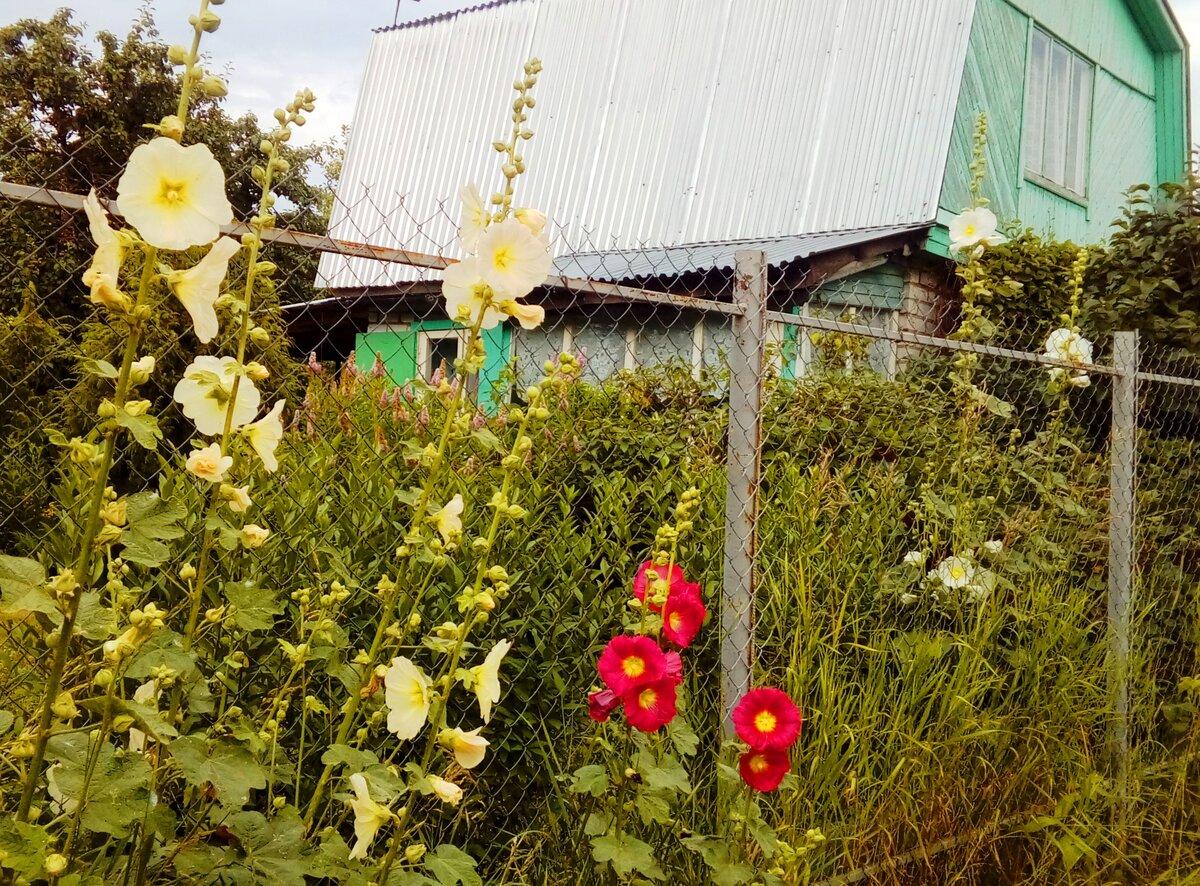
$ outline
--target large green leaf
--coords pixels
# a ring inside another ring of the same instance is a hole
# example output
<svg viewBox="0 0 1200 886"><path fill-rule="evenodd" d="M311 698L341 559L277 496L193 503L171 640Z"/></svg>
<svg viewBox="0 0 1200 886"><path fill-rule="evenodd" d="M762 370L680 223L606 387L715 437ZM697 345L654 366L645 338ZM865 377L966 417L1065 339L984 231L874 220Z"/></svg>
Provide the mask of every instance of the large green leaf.
<svg viewBox="0 0 1200 886"><path fill-rule="evenodd" d="M140 821L145 814L150 801L152 770L144 756L104 742L99 749L88 787L80 821L82 827L90 831L121 837L127 836L132 825ZM54 772L54 781L67 804L78 804L83 797L89 738L81 733L51 739L47 756L59 763Z"/></svg>
<svg viewBox="0 0 1200 886"><path fill-rule="evenodd" d="M183 504L166 501L155 492L145 491L129 496L127 508L127 527L121 539L124 546L122 555L126 560L153 568L160 565L169 557L169 549L161 541L183 537L184 531L178 524L187 515Z"/></svg>
<svg viewBox="0 0 1200 886"><path fill-rule="evenodd" d="M482 880L476 871L476 862L468 853L451 844L441 844L425 856L425 867L441 886L478 886L482 886Z"/></svg>
<svg viewBox="0 0 1200 886"><path fill-rule="evenodd" d="M266 775L254 756L241 743L220 739L209 740L195 735L178 738L170 743L169 749L186 781L190 784L199 787L211 784L219 799L226 805L241 806L247 802L250 790L266 788Z"/></svg>
<svg viewBox="0 0 1200 886"><path fill-rule="evenodd" d="M0 592L4 595L0 599L0 613L9 614L18 614L32 611L47 614L58 614L57 604L45 586L46 577L44 568L36 560L5 555L0 555Z"/></svg>
<svg viewBox="0 0 1200 886"><path fill-rule="evenodd" d="M628 877L635 871L652 880L665 880L665 874L655 859L650 845L628 834L610 834L592 839L592 855L597 862L610 865L615 873L622 878Z"/></svg>
<svg viewBox="0 0 1200 886"><path fill-rule="evenodd" d="M229 611L236 625L244 631L257 631L268 630L274 625L274 618L284 610L284 602L279 599L276 591L262 588L257 583L248 580L240 582L228 582L223 585L225 599L229 605Z"/></svg>

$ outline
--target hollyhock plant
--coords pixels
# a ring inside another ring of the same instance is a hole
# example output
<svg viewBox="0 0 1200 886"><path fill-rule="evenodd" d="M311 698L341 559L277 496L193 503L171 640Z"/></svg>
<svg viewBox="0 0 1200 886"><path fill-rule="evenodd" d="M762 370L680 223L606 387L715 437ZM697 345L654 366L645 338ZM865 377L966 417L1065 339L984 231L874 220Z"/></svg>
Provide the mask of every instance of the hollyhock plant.
<svg viewBox="0 0 1200 886"><path fill-rule="evenodd" d="M765 687L752 690L745 695L732 712L732 718L738 736L755 750L784 750L796 741L801 729L801 715L798 708L785 692L773 687Z"/></svg>
<svg viewBox="0 0 1200 886"><path fill-rule="evenodd" d="M354 815L354 830L356 839L348 857L352 860L366 859L379 829L393 819L394 815L389 808L371 798L366 779L362 773L353 773L349 780L355 796L349 801Z"/></svg>
<svg viewBox="0 0 1200 886"><path fill-rule="evenodd" d="M243 431L247 440L262 462L265 470L272 473L279 468L275 452L283 436L284 428L282 413L285 404L285 400L278 400L267 414L260 419L246 426Z"/></svg>
<svg viewBox="0 0 1200 886"><path fill-rule="evenodd" d="M699 585L694 583L685 583L681 591L670 593L662 610L663 620L663 634L670 641L681 648L689 646L698 632L708 612L701 599Z"/></svg>
<svg viewBox="0 0 1200 886"><path fill-rule="evenodd" d="M751 749L739 757L739 771L746 784L753 789L762 792L769 792L777 789L790 768L790 761L786 750L765 750Z"/></svg>
<svg viewBox="0 0 1200 886"><path fill-rule="evenodd" d="M667 663L665 655L656 642L649 637L622 634L615 637L607 644L598 661L598 671L606 686L621 695L626 695L635 688L662 680L667 675Z"/></svg>
<svg viewBox="0 0 1200 886"><path fill-rule="evenodd" d="M167 275L167 282L191 318L196 336L201 343L208 343L217 335L219 328L215 305L220 293L221 286L226 277L230 260L243 247L239 241L229 237L221 237L212 246L202 259L189 269L180 271L173 271Z"/></svg>
<svg viewBox="0 0 1200 886"><path fill-rule="evenodd" d="M665 654L667 664L666 675L677 685L683 682L683 670L682 659L679 653L674 650Z"/></svg>
<svg viewBox="0 0 1200 886"><path fill-rule="evenodd" d="M676 682L668 675L654 682L640 685L624 694L625 715L629 725L643 732L653 732L668 724L677 715L677 697Z"/></svg>
<svg viewBox="0 0 1200 886"><path fill-rule="evenodd" d="M660 597L664 599L674 593L681 590L686 583L682 569L677 565L666 566L664 565L656 566L653 561L646 561L639 567L633 582L633 594L639 601L645 601L647 596L647 589L651 591L648 607L650 611L657 612L661 611L662 605ZM655 594L652 584L655 580L666 582L665 593ZM651 578L649 574L653 570L658 579Z"/></svg>
<svg viewBox="0 0 1200 886"><path fill-rule="evenodd" d="M484 724L490 722L492 706L500 700L501 686L499 678L499 667L505 656L511 648L511 642L507 640L500 640L490 650L482 664L471 669L474 689Z"/></svg>
<svg viewBox="0 0 1200 886"><path fill-rule="evenodd" d="M185 416L193 421L199 433L208 436L221 435L225 426L229 403L233 395L233 383L241 371L237 361L231 357L197 356L192 361L175 387L172 398L180 405ZM249 378L241 377L230 421L231 428L240 428L251 422L259 409L260 394Z"/></svg>
<svg viewBox="0 0 1200 886"><path fill-rule="evenodd" d="M621 703L621 697L608 688L591 693L588 698L589 712L589 717L597 722L607 722L611 714Z"/></svg>
<svg viewBox="0 0 1200 886"><path fill-rule="evenodd" d="M385 675L385 703L387 710L387 729L402 740L409 740L416 737L423 727L429 715L431 682L427 675L407 657L396 657L392 662Z"/></svg>
<svg viewBox="0 0 1200 886"><path fill-rule="evenodd" d="M89 287L92 303L114 308L125 308L131 304L129 297L119 291L119 274L124 255L124 244L120 235L109 226L106 215L93 188L85 198L85 209L91 234L97 248L91 263L82 276L82 282Z"/></svg>

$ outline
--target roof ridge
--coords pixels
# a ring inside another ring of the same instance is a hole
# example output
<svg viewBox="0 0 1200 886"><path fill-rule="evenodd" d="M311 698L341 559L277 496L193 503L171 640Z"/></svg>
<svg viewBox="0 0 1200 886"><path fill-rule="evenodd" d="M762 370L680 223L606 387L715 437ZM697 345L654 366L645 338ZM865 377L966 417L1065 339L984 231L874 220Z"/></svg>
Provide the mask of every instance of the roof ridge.
<svg viewBox="0 0 1200 886"><path fill-rule="evenodd" d="M471 13L510 4L519 0L488 0L488 1L460 9L440 13L409 21L396 23L390 26L384 26L372 29L373 33L382 33L407 29L450 19L466 13Z"/></svg>

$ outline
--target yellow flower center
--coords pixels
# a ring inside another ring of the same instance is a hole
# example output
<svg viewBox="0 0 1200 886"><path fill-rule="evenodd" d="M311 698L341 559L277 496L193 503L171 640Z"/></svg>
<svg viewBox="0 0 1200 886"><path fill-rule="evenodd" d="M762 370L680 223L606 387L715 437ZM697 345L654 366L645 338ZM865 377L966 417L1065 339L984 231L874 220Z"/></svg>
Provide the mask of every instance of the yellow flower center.
<svg viewBox="0 0 1200 886"><path fill-rule="evenodd" d="M673 612L669 617L669 621L670 627L674 630L679 630L682 623L682 618L681 614L677 612Z"/></svg>
<svg viewBox="0 0 1200 886"><path fill-rule="evenodd" d="M172 206L183 201L186 195L186 191L185 187L182 183L165 180L162 181L161 200L169 206Z"/></svg>
<svg viewBox="0 0 1200 886"><path fill-rule="evenodd" d="M756 714L754 720L755 728L762 733L770 733L775 730L778 722L776 716L771 712L767 710L763 710Z"/></svg>
<svg viewBox="0 0 1200 886"><path fill-rule="evenodd" d="M646 662L639 656L629 656L622 661L622 669L626 676L633 678L639 677L646 671Z"/></svg>
<svg viewBox="0 0 1200 886"><path fill-rule="evenodd" d="M638 695L638 706L642 709L647 709L651 708L655 705L657 698L657 692L652 688L646 688Z"/></svg>
<svg viewBox="0 0 1200 886"><path fill-rule="evenodd" d="M964 229L965 236L970 237L975 235L976 231L976 226L968 224Z"/></svg>
<svg viewBox="0 0 1200 886"><path fill-rule="evenodd" d="M769 767L767 760L762 755L752 755L749 761L749 768L755 773L761 773L767 770Z"/></svg>
<svg viewBox="0 0 1200 886"><path fill-rule="evenodd" d="M418 707L423 706L425 699L425 692L423 686L414 680L409 686L406 695L407 695L409 704L413 707Z"/></svg>
<svg viewBox="0 0 1200 886"><path fill-rule="evenodd" d="M952 579L957 581L963 579L965 576L965 572L962 567L956 566L951 568L950 573Z"/></svg>
<svg viewBox="0 0 1200 886"><path fill-rule="evenodd" d="M494 252L492 258L492 263L497 270L504 271L512 264L514 257L510 248L506 247L501 247Z"/></svg>

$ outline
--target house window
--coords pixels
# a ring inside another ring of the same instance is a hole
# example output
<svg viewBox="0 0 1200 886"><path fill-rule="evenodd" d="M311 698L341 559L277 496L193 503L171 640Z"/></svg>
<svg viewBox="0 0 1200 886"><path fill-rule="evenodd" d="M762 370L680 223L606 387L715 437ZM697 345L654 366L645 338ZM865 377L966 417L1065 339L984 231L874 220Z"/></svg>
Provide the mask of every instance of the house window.
<svg viewBox="0 0 1200 886"><path fill-rule="evenodd" d="M454 361L463 355L464 349L463 331L458 329L421 331L418 340L418 366L423 379L429 382L439 367L444 367L446 378L451 379L455 374Z"/></svg>
<svg viewBox="0 0 1200 886"><path fill-rule="evenodd" d="M1086 195L1087 165L1094 70L1093 64L1041 30L1034 28L1025 125L1025 174L1034 180L1060 187L1081 198Z"/></svg>

